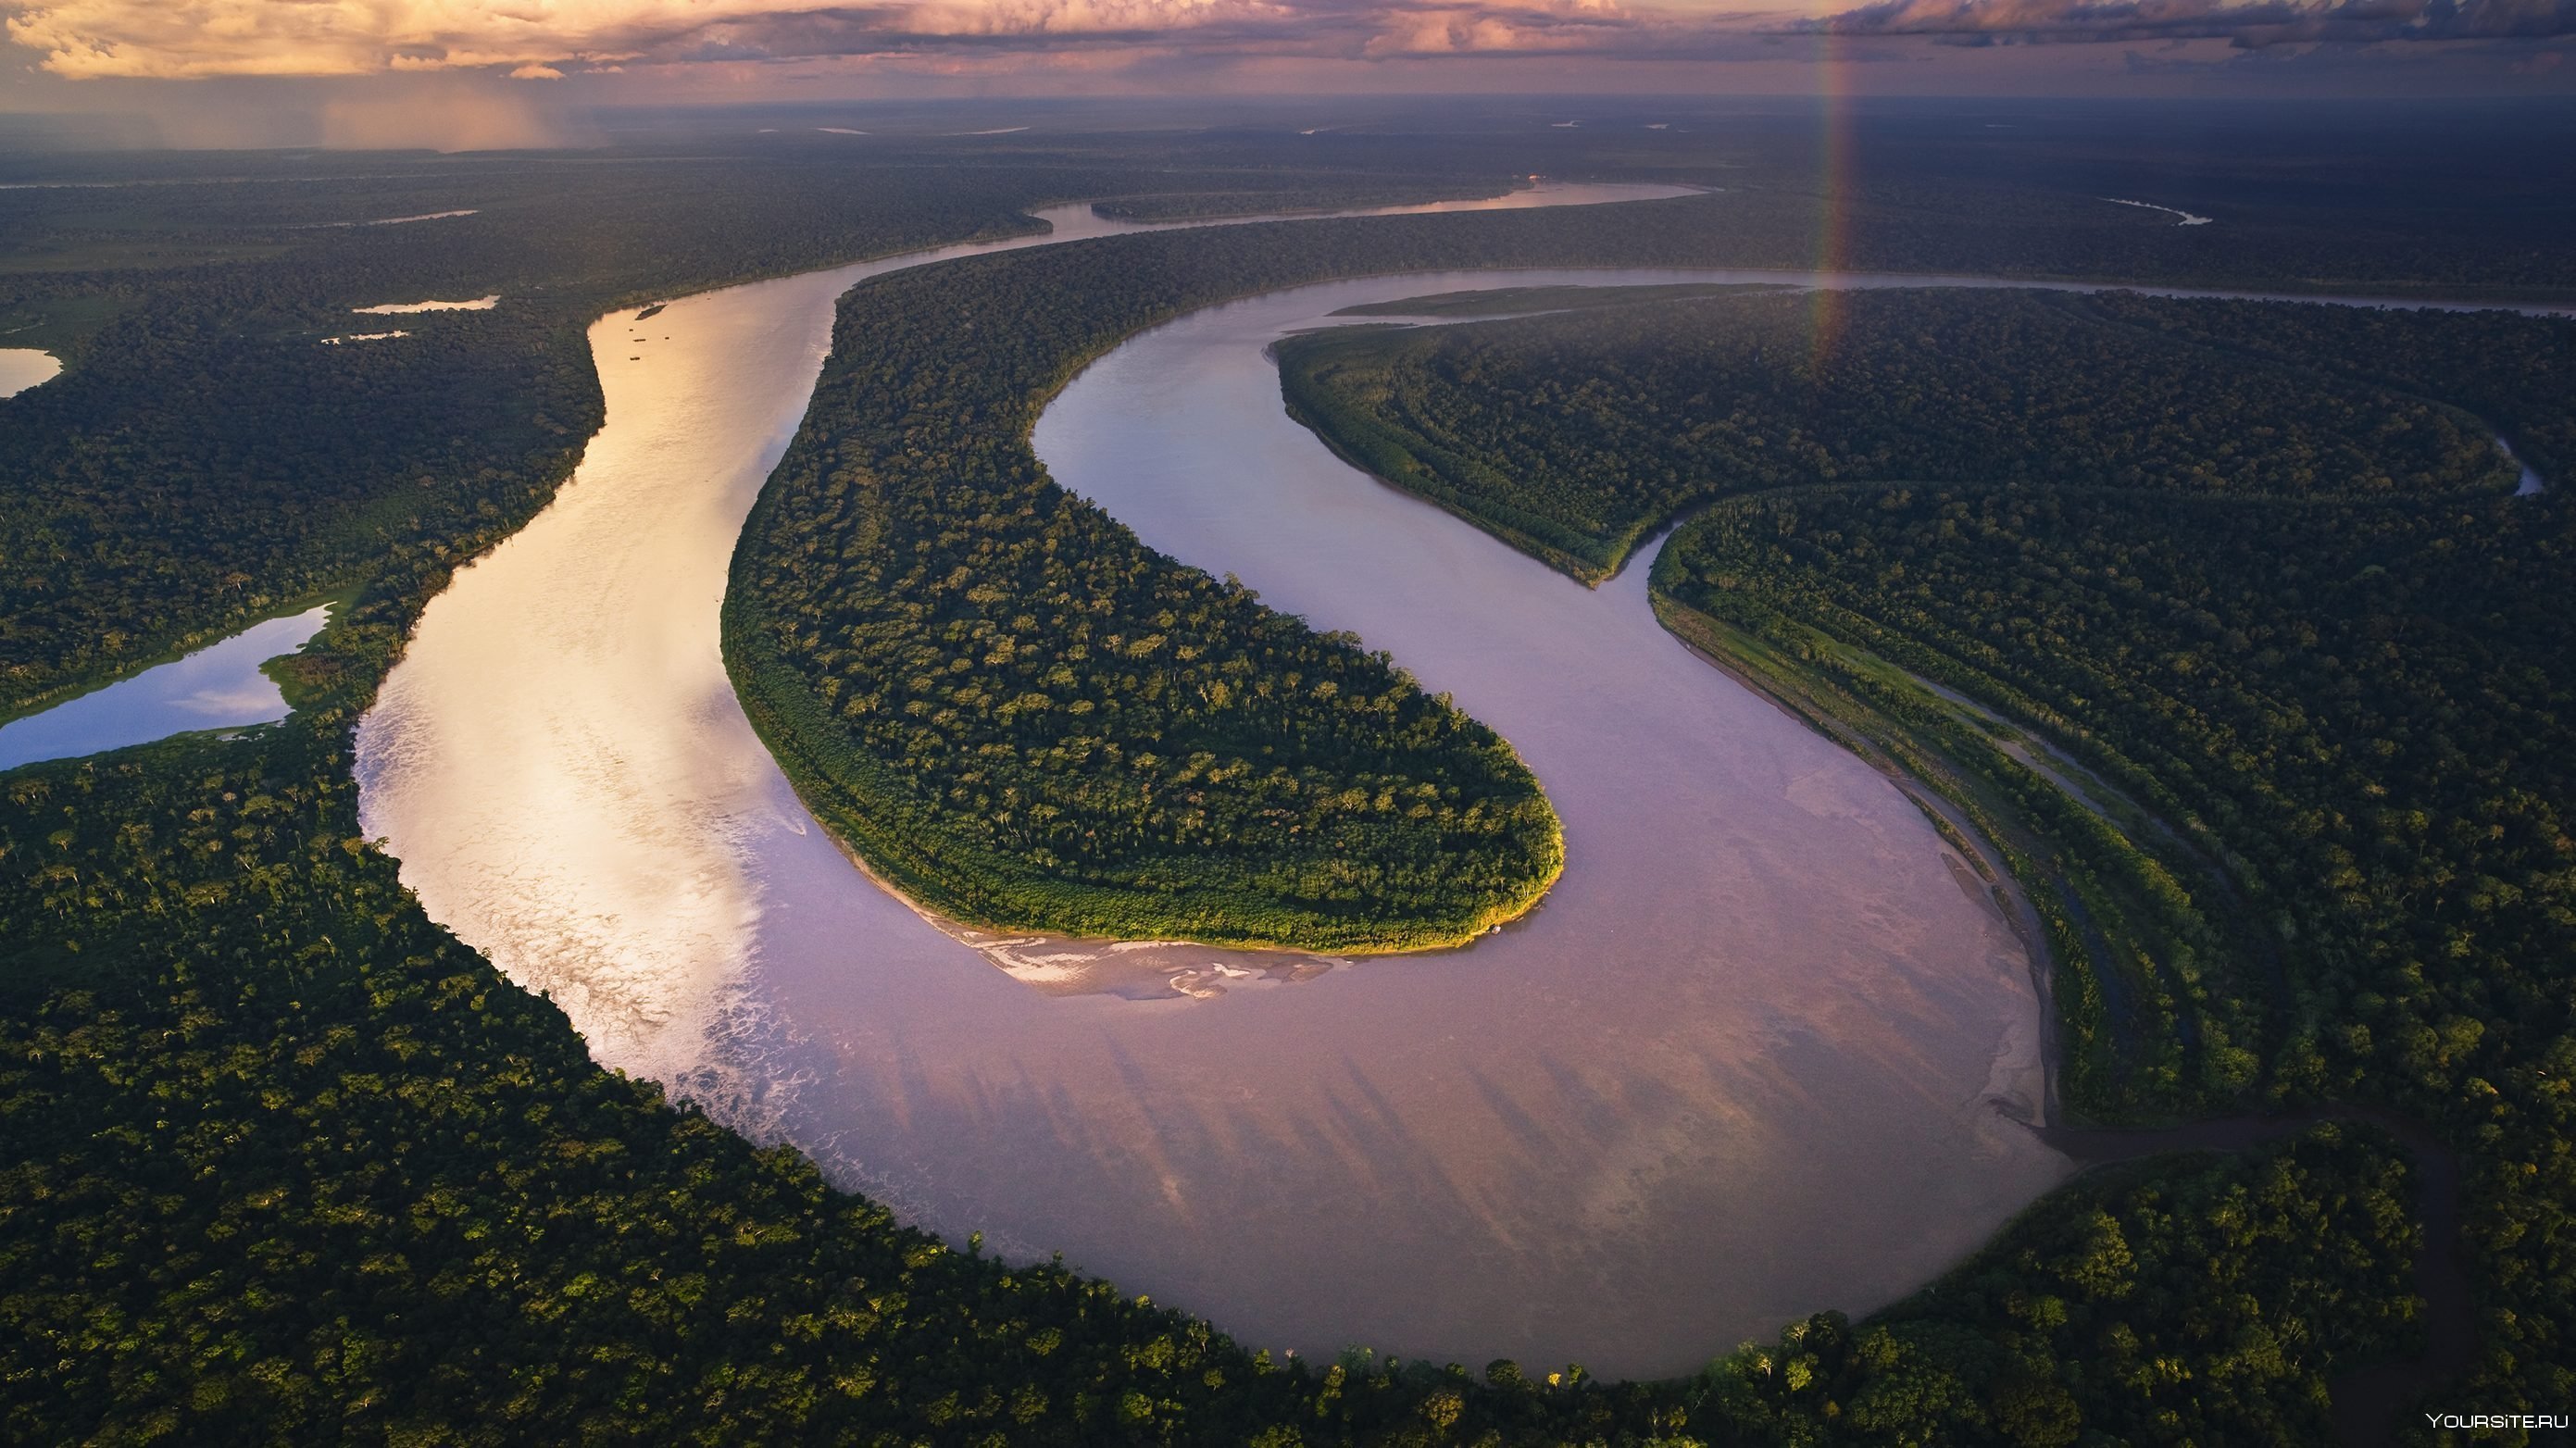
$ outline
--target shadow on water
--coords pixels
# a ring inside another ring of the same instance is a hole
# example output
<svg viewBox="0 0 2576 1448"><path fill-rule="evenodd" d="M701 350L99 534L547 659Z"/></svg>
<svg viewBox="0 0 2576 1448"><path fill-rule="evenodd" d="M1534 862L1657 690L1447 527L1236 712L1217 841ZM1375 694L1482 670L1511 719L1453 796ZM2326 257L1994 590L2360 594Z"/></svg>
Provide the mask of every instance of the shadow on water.
<svg viewBox="0 0 2576 1448"><path fill-rule="evenodd" d="M2416 1212L2424 1228L2414 1264L2417 1291L2425 1303L2426 1349L2412 1358L2348 1367L2330 1383L2332 1424L2338 1441L2371 1446L2392 1441L2402 1412L2412 1400L2464 1377L2476 1354L2476 1325L2462 1237L2461 1165L2457 1153L2419 1121L2381 1108L2338 1104L2276 1115L2239 1117L2156 1130L2116 1130L2060 1127L2033 1128L2041 1141L2089 1167L2184 1151L2242 1152L2285 1140L2324 1122L2358 1122L2386 1131L2408 1150L2416 1170Z"/></svg>

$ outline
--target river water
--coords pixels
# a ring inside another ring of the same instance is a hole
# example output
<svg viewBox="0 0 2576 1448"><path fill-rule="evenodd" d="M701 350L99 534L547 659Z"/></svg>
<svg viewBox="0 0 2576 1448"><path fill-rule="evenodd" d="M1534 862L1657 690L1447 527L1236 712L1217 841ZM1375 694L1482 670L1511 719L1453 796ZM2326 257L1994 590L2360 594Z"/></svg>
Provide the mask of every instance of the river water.
<svg viewBox="0 0 2576 1448"><path fill-rule="evenodd" d="M1051 1253L1263 1345L1323 1354L1350 1343L1475 1365L1497 1355L1621 1376L1672 1372L1822 1306L1867 1310L1932 1276L2071 1169L2014 1120L2040 1101L2038 1007L2020 943L1957 876L1928 825L1882 778L1689 656L1652 623L1642 565L1593 592L1344 467L1282 413L1265 342L1350 303L1486 284L1820 279L1750 271L1455 274L1309 288L1206 311L1131 341L1079 378L1042 418L1036 440L1055 475L1185 561L1236 574L1320 626L1352 628L1514 740L1568 823L1569 870L1537 914L1466 952L1355 963L1028 939L967 943L866 881L809 819L740 715L718 657L717 610L740 521L799 420L830 339L833 298L862 277L941 258L1133 229L1060 207L1055 235L931 252L683 299L647 321L617 314L592 330L608 420L554 505L433 600L358 738L366 831L386 839L429 914L566 1009L600 1062L667 1083L750 1135L788 1141L923 1226L1022 1258ZM1618 199L1620 188L1565 189L1499 204ZM1973 284L1965 278L1842 277L1835 285Z"/></svg>

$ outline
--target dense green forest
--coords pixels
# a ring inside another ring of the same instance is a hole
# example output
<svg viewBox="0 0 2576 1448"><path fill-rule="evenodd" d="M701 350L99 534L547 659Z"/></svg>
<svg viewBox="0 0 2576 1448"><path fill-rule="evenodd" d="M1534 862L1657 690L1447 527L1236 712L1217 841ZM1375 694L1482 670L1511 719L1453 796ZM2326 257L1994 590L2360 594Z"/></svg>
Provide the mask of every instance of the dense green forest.
<svg viewBox="0 0 2576 1448"><path fill-rule="evenodd" d="M2552 1246L2576 1205L2561 1076L2576 1059L2566 1005L2576 907L2567 729L2576 647L2560 602L2576 569L2566 507L2555 499L2218 503L2062 487L1833 489L1722 505L1674 540L1658 582L1679 601L1777 641L1811 628L1999 702L2151 798L2224 855L2245 914L2276 937L2288 987L2260 1084L2275 1100L2371 1099L2423 1114L2473 1158L2468 1222L2485 1306L2484 1386L2545 1397L2567 1391L2576 1284Z"/></svg>
<svg viewBox="0 0 2576 1448"><path fill-rule="evenodd" d="M1564 1365L1272 1361L1190 1320L1049 1266L1001 1264L897 1226L880 1207L828 1188L792 1150L763 1150L589 1061L568 1022L431 924L357 829L343 727L447 565L424 557L363 602L307 665L302 713L244 741L187 741L15 772L1 801L0 1121L13 1148L0 1175L0 1418L13 1440L113 1443L659 1441L1234 1444L2075 1442L2085 1424L2122 1424L2133 1440L2181 1442L2219 1429L2279 1440L2318 1434L2318 1375L2408 1342L2409 1167L2375 1134L2326 1126L2262 1156L2176 1157L2079 1181L1918 1299L1858 1326L1827 1312L1669 1384L1603 1385Z"/></svg>
<svg viewBox="0 0 2576 1448"><path fill-rule="evenodd" d="M255 742L176 744L16 773L0 806L0 877L11 960L0 974L0 1119L11 1147L0 1173L0 1435L27 1442L391 1442L1335 1443L1971 1441L2068 1444L2080 1424L2172 1423L2159 1442L2224 1428L2278 1438L2315 1435L2314 1372L2405 1337L2406 1168L2385 1142L2330 1127L2258 1162L2200 1157L2083 1181L1910 1307L1856 1328L1830 1313L1675 1384L1608 1387L1551 1365L1309 1364L1251 1355L1204 1326L1051 1267L1000 1264L896 1226L880 1207L829 1189L793 1151L762 1151L641 1084L596 1069L560 1011L518 990L420 915L386 860L359 841L335 703ZM2332 1270L2284 1276L2295 1244Z"/></svg>
<svg viewBox="0 0 2576 1448"><path fill-rule="evenodd" d="M974 464L1015 498L1044 496L1010 428L1085 355L1197 301L1335 273L1520 260L1815 265L1821 216L1841 219L1833 261L1869 265L2297 285L2576 286L2549 172L2513 143L2409 162L2407 188L2344 201L2284 177L2341 141L2303 132L2166 194L2224 220L2186 233L2093 201L2098 175L2057 186L1993 179L1990 136L1970 147L1903 116L1861 148L1874 161L1831 195L1767 124L1619 141L1566 134L1038 138L869 152L678 145L535 157L349 157L327 178L299 157L0 157L10 182L80 181L84 190L16 191L0 216L0 329L63 354L66 375L0 406L0 644L13 708L331 584L359 597L291 671L300 713L278 728L14 771L0 787L0 1393L9 1438L26 1441L1528 1443L2279 1441L2320 1435L2327 1378L2413 1347L2414 1167L2377 1132L2329 1125L2258 1151L2168 1158L2080 1178L1927 1293L1859 1325L1828 1312L1674 1383L1604 1386L1562 1365L1264 1364L1205 1327L1048 1268L996 1263L896 1227L882 1210L590 1063L566 1021L426 920L357 828L345 733L445 574L512 530L549 492L592 423L580 328L603 307L995 229L1035 202L1193 190L1265 196L1455 174L1465 195L1522 170L1720 183L1726 195L1589 216L1539 213L1249 229L1220 248L1150 237L883 280L845 306L841 325L903 319L887 377L988 411ZM2489 1141L2534 1142L2564 1061L2476 1056L2497 1096L2439 1117L2470 1148L2489 1271L2522 1274L2481 1381L2556 1402L2566 1351L2547 1252L2565 1153L2513 1160ZM1133 551L1113 605L1183 589L1225 648L1282 638L1426 721L1451 719L1384 664ZM369 302L495 291L502 308L410 319L444 371L317 345ZM928 551L1014 544L1019 520L965 515L912 542ZM2021 161L2093 168L2112 137L2064 127ZM1282 709L1267 718L1373 746L1385 723ZM1011 385L969 386L961 313ZM978 669L991 650L913 631L902 643ZM434 456L346 446L352 416ZM333 224L466 208L472 218L365 229ZM2496 213L2460 205L2459 186L2508 198ZM520 378L502 399L462 372ZM2520 446L2537 424L2495 415Z"/></svg>
<svg viewBox="0 0 2576 1448"><path fill-rule="evenodd" d="M1004 1264L898 1226L881 1207L829 1188L793 1150L764 1150L590 1060L566 1019L431 924L358 829L344 729L450 564L423 553L387 575L301 664L297 716L243 740L191 740L14 771L0 800L0 1136L0 1430L15 1441L434 1443L674 1441L1233 1444L2074 1442L2083 1424L2166 1424L2153 1442L2223 1430L2312 1438L2322 1417L2316 1375L2408 1342L2409 1168L2374 1134L2326 1126L2262 1156L2179 1157L2080 1181L1915 1301L1859 1326L1827 1312L1674 1383L1606 1386L1565 1365L1273 1361L1191 1320L1049 1265Z"/></svg>
<svg viewBox="0 0 2576 1448"><path fill-rule="evenodd" d="M2249 308L2202 301L2151 300L2112 292L2093 299L2092 308L2099 315L2167 336L2450 402L2494 423L2521 456L2548 479L2576 480L2576 396L2567 381L2576 374L2576 331L2564 319L2489 311L2454 313L2325 306Z"/></svg>
<svg viewBox="0 0 2576 1448"><path fill-rule="evenodd" d="M2192 152L2187 187L2168 175L2178 153L2132 143L2107 162L2085 116L2022 142L2000 172L1993 136L1938 111L1892 114L1855 131L1856 163L1828 194L1795 122L1757 116L1626 138L1512 125L1375 125L1311 136L1241 130L999 136L822 138L810 126L855 118L803 115L795 137L683 137L598 151L469 156L278 153L0 156L12 203L0 216L0 334L63 354L67 374L0 407L0 718L351 581L382 546L430 546L459 519L514 513L546 495L596 418L581 329L607 307L944 241L1024 230L1026 207L1081 197L1164 216L1489 194L1525 172L1710 184L1696 256L1747 266L1931 269L2328 289L2480 285L2576 296L2576 266L2553 244L2572 216L2538 134L2421 164L2358 195L2343 185L2284 185L2281 168L2364 146L2409 154L2418 133L2368 112L2341 118L2332 137L2265 124ZM400 347L310 345L366 327L346 309L391 300L501 293L494 312L419 315ZM2220 226L2182 229L2095 198L2107 175L2223 216ZM2081 185L2014 179L2089 165ZM351 225L454 210L475 214L393 226ZM351 417L387 436L353 451ZM499 405L484 378L514 379Z"/></svg>
<svg viewBox="0 0 2576 1448"><path fill-rule="evenodd" d="M1637 544L1680 512L1725 492L1841 479L2050 480L2253 495L2302 495L2326 488L2413 494L2490 489L2503 462L2475 418L2422 401L2394 402L2385 389L2327 381L2283 367L2210 368L2203 347L2111 332L2064 297L1974 292L1854 293L1831 299L1777 293L1640 313L1623 306L1464 328L1314 332L1279 344L1283 387L1293 412L1376 472L1587 580L1613 573Z"/></svg>
<svg viewBox="0 0 2576 1448"><path fill-rule="evenodd" d="M2562 600L2576 580L2576 538L2558 493L2515 498L2489 427L2554 464L2576 418L2576 322L2519 316L2103 296L2083 299L1924 291L1848 296L1830 348L1792 347L1799 316L1773 297L1603 310L1405 333L1373 328L1305 338L1282 350L1283 384L1344 451L1471 514L1498 497L1548 521L1670 514L1700 504L1659 556L1653 585L1668 624L1834 732L1925 772L1997 838L2051 925L2069 1102L2115 1119L2321 1102L2371 1102L2415 1114L2466 1156L2482 1390L2543 1401L2569 1391L2576 1285L2555 1247L2576 1205L2562 1077L2576 1058L2566 990L2576 967L2576 781L2567 771L2576 643Z"/></svg>

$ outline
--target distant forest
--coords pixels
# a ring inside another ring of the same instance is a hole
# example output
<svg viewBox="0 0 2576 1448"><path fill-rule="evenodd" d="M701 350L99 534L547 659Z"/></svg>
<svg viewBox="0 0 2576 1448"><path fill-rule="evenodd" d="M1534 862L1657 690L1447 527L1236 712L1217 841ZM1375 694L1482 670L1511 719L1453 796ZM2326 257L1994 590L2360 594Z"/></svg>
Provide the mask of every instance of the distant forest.
<svg viewBox="0 0 2576 1448"><path fill-rule="evenodd" d="M1115 240L886 277L844 300L840 327L878 329L880 377L838 370L741 554L769 619L882 609L882 662L787 651L790 694L933 702L914 677L994 653L964 612L1013 600L1021 578L911 579L919 558L993 566L1046 514L1128 571L1070 602L1144 611L1161 648L1076 675L1067 702L1135 674L1183 686L1182 623L1277 690L1282 644L1351 692L1262 723L1282 770L1333 780L1360 849L1419 860L1427 826L1377 823L1380 765L1425 748L1428 819L1469 782L1530 818L1493 741L1350 640L1303 633L1054 496L1018 430L1071 370L1136 328L1220 297L1336 274L1470 264L1617 262L1911 268L2327 288L2484 286L2576 295L2565 188L2540 147L2424 150L2406 129L2302 130L2224 148L2241 167L2141 150L2118 176L2222 219L2188 231L2095 199L2128 119L2063 127L2010 156L1965 119L1905 115L1864 136L1849 183L1830 189L1788 120L1623 136L1507 127L1444 134L1019 136L975 143L680 140L512 157L0 156L11 200L0 212L0 344L50 347L68 370L0 408L0 713L19 710L328 590L356 600L291 668L292 719L234 740L186 740L9 772L0 801L0 1436L42 1442L850 1441L876 1443L2020 1443L2317 1439L2326 1374L2414 1349L2417 1161L2375 1127L2329 1124L2265 1152L2171 1157L2081 1176L1924 1294L1861 1324L1828 1311L1667 1384L1602 1384L1563 1364L1277 1363L1107 1284L933 1240L641 1083L598 1070L565 1020L428 920L357 826L347 732L445 578L543 507L599 419L583 331L598 314L705 287L1022 227L1032 204L1125 196L1136 212L1486 193L1525 172L1684 181L1723 191L1655 206L1282 226ZM2483 1396L2564 1401L2568 1288L2548 1246L2569 1196L2552 937L2557 885L2517 869L2556 803L2540 784L2437 772L2527 757L2477 754L2568 671L2483 693L2483 656L2415 676L2407 645L2320 588L2309 621L2409 731L2363 769L2390 794L2338 809L2282 860L2354 858L2322 887L2252 855L2241 891L2278 891L2288 992L2254 991L2257 1098L2378 1094L2435 1123L2470 1163ZM2541 387L2424 340L2420 381L2341 364L2389 352L2175 304L2135 318L2104 297L2098 315L2174 346L2295 353L2342 388L2395 388L2493 421L2545 469L2563 466ZM787 586L805 536L837 539L828 448L881 460L885 426L936 423L917 469L865 481L902 511L904 567L875 585ZM2429 523L2402 549L2358 513L2313 546L2363 546L2455 630L2526 595L2454 593L2447 559L2544 555L2537 508L2519 542ZM2442 891L2437 940L2306 933L2325 887L2407 911ZM493 311L421 314L399 348L325 347L362 304L497 292ZM2391 456L2470 518L2494 506L2429 408L2423 447ZM2206 1036L2169 1072L2124 1042L2109 1075L2153 1112L2166 1079L2203 1089ZM2242 550L2158 565L2212 571L2217 641L2273 580L2236 580ZM2075 546L2007 487L1991 514L2038 561ZM2286 732L2338 748L2357 715L2274 704ZM1863 605L1877 584L1801 559L1802 595ZM2366 193L2280 181L2323 157L2375 167ZM944 512L935 487L959 477L1029 513ZM2181 800L2232 841L2227 773ZM935 829L966 830L962 775L922 810ZM1484 860L1508 873L1539 858L1508 824ZM1987 478L1908 506L1987 510ZM1859 536L1833 497L1797 525ZM475 216L381 228L334 224L455 209ZM1128 811L1147 850L1185 826ZM2377 896L2384 854L2419 893ZM1152 747L1158 771L1218 749ZM1197 728L1183 708L1120 729ZM2363 508L2329 492L2280 507Z"/></svg>
<svg viewBox="0 0 2576 1448"><path fill-rule="evenodd" d="M1689 507L1724 493L1840 479L2085 483L2246 497L2365 493L2419 497L2487 490L2510 471L2478 417L2431 400L2282 367L2211 367L2206 348L2178 336L2131 336L2106 327L2085 301L2039 293L1924 292L1749 296L1717 309L1658 301L1472 328L1315 332L1281 344L1283 382L1291 407L1376 470L1588 581L1614 573L1641 540ZM2566 329L2536 322L2517 328L2488 324L2453 345L2502 344L2506 352L2477 361L2474 375L2540 392L2550 374L2533 374ZM2381 338L2402 354L2413 336Z"/></svg>

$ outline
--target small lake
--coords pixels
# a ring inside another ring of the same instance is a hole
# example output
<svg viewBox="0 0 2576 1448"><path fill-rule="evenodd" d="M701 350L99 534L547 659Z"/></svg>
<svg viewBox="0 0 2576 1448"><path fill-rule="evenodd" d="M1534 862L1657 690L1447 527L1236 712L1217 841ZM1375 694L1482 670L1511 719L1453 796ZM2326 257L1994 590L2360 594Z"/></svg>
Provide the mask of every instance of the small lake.
<svg viewBox="0 0 2576 1448"><path fill-rule="evenodd" d="M48 352L27 348L0 348L0 398L10 397L49 380L62 370L60 361Z"/></svg>
<svg viewBox="0 0 2576 1448"><path fill-rule="evenodd" d="M44 760L79 757L194 731L243 727L282 720L289 711L278 686L259 670L265 661L297 651L326 625L330 606L320 605L295 615L268 620L210 646L0 727L0 770Z"/></svg>

